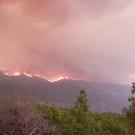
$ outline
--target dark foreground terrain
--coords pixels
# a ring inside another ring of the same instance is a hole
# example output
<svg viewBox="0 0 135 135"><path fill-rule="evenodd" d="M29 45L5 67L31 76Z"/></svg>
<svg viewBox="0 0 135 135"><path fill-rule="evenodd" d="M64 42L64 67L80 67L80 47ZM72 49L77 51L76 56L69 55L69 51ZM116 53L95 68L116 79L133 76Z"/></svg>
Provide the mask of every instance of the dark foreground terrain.
<svg viewBox="0 0 135 135"><path fill-rule="evenodd" d="M129 119L126 114L102 113L98 114L94 113L91 112L87 102L87 96L85 92L86 91L81 90L79 96L79 93L75 103L72 108L57 107L53 105L49 104L42 103L32 103L24 99L14 96L8 97L10 98L1 99L0 106L0 135L130 135L130 130L131 132L129 121Z"/></svg>

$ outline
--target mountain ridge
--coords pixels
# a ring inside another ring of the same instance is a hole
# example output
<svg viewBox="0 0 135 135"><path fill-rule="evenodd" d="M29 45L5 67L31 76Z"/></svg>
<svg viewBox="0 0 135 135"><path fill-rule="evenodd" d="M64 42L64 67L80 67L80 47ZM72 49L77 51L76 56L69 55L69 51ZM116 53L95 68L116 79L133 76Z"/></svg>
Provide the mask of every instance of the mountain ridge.
<svg viewBox="0 0 135 135"><path fill-rule="evenodd" d="M30 97L34 97L36 99L40 102L44 102L48 103L57 104L61 105L62 104L69 106L71 106L75 103L76 97L79 93L80 89L85 89L87 93L88 97L88 101L92 111L97 112L116 112L120 113L123 107L127 107L128 105L128 97L130 94L130 86L126 85L119 84L101 83L92 82L81 80L69 80L67 79L58 81L53 83L41 78L37 77L38 76L28 77L24 75L14 76L8 76L1 72L0 73L0 94L3 95L9 95L13 93L14 93Z"/></svg>

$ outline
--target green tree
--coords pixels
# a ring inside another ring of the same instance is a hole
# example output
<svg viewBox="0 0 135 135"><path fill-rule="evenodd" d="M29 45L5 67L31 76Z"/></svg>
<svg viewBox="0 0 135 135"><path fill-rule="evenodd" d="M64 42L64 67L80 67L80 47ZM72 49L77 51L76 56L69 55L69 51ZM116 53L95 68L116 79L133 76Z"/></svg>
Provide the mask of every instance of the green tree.
<svg viewBox="0 0 135 135"><path fill-rule="evenodd" d="M81 90L79 96L78 95L77 100L75 104L75 105L72 110L72 114L74 115L77 125L76 123L76 133L74 134L79 135L94 135L95 132L94 127L95 123L94 125L94 119L92 115L89 111L89 108L87 96L86 92L83 90Z"/></svg>
<svg viewBox="0 0 135 135"><path fill-rule="evenodd" d="M86 92L83 90L81 90L79 95L77 97L75 104L73 108L62 108L57 106L53 106L44 104L38 104L35 109L42 114L44 118L48 120L48 122L52 124L53 125L57 125L55 126L60 127L60 131L62 134L63 135L129 135L129 132L127 126L127 117L125 117L125 115L109 113L105 113L101 114L93 113L89 111L89 107L88 103L87 96Z"/></svg>
<svg viewBox="0 0 135 135"><path fill-rule="evenodd" d="M75 110L76 108L79 114L88 112L89 110L89 106L87 102L88 102L87 97L87 95L85 91L83 89L82 91L81 89L80 94L77 98L77 100L75 104Z"/></svg>
<svg viewBox="0 0 135 135"><path fill-rule="evenodd" d="M131 134L135 135L135 83L133 83L132 86L132 90L131 91L132 95L133 96L129 97L128 101L129 99L130 104L129 108L126 110L126 114L130 124L131 130L130 129L131 133Z"/></svg>

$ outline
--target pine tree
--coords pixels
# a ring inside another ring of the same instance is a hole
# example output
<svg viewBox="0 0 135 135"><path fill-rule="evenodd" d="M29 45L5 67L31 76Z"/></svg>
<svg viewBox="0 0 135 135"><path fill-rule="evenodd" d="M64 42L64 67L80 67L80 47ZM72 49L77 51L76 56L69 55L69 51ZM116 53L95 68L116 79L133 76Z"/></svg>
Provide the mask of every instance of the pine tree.
<svg viewBox="0 0 135 135"><path fill-rule="evenodd" d="M77 100L75 104L75 108L77 109L79 114L84 113L89 111L89 105L86 103L88 102L86 93L83 89L82 91L81 89L80 94L77 98Z"/></svg>
<svg viewBox="0 0 135 135"><path fill-rule="evenodd" d="M89 110L89 108L87 96L86 92L83 89L82 91L81 89L80 94L77 98L77 100L73 109L72 112L75 118L77 123L79 123L76 126L76 130L75 134L78 135L93 135L95 130L94 129L94 120Z"/></svg>

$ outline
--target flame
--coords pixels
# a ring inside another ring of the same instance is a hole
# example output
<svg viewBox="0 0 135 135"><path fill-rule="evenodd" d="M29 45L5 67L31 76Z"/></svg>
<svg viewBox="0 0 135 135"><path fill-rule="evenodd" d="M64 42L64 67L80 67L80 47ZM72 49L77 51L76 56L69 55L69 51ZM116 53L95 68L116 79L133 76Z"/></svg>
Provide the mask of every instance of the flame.
<svg viewBox="0 0 135 135"><path fill-rule="evenodd" d="M17 71L11 72L13 73L9 72L5 71L7 72L4 72L5 75L10 76L20 76L21 74L21 73Z"/></svg>
<svg viewBox="0 0 135 135"><path fill-rule="evenodd" d="M21 73L17 71L13 73L13 76L20 76L21 74Z"/></svg>
<svg viewBox="0 0 135 135"><path fill-rule="evenodd" d="M29 73L25 72L24 72L23 74L27 76L28 77L32 77L35 76Z"/></svg>
<svg viewBox="0 0 135 135"><path fill-rule="evenodd" d="M48 80L48 81L54 83L52 82L57 82L57 81L69 79L69 77L67 76L61 75L55 76L57 77L53 77L50 79L49 77L49 79L45 77L46 76L39 74L41 75L38 74L25 72L15 71L9 71L5 70L7 71L3 71L4 74L8 76L17 76L24 75L28 77L34 77L35 76L43 79Z"/></svg>
<svg viewBox="0 0 135 135"><path fill-rule="evenodd" d="M57 82L57 81L69 79L69 77L65 76L60 76L58 77L47 81L53 82Z"/></svg>

